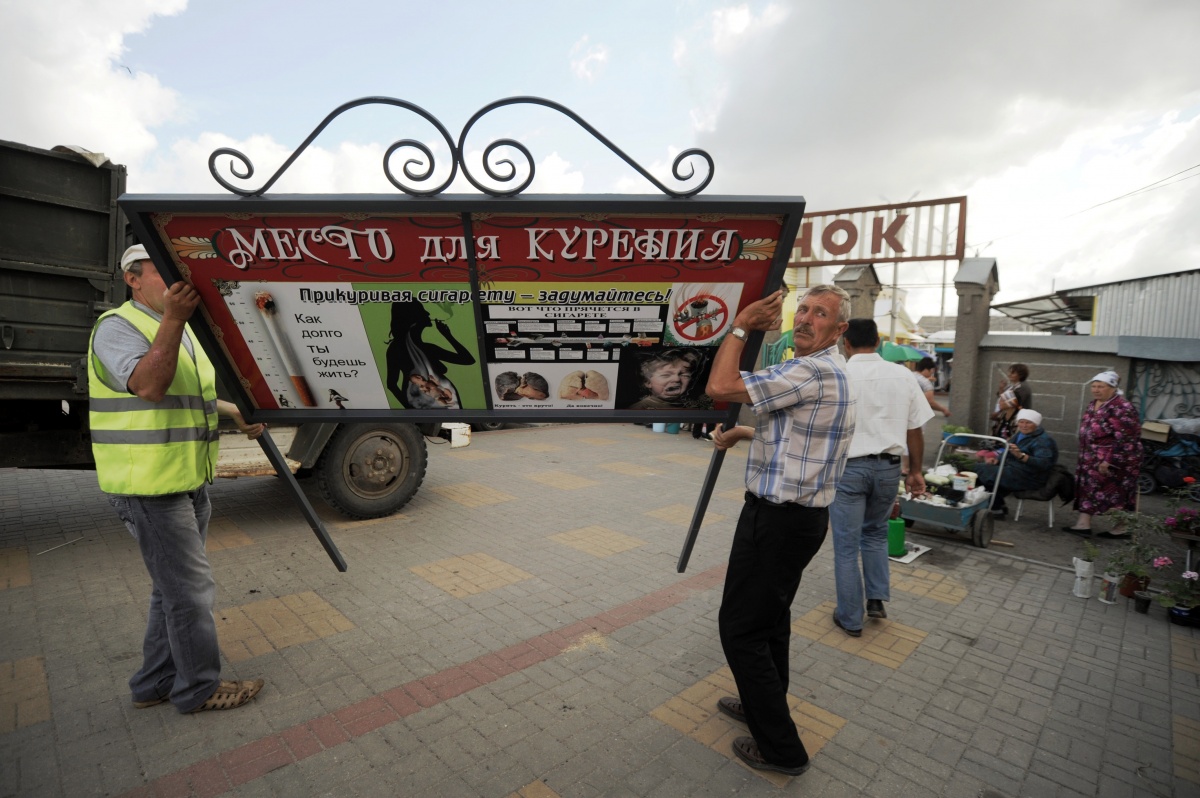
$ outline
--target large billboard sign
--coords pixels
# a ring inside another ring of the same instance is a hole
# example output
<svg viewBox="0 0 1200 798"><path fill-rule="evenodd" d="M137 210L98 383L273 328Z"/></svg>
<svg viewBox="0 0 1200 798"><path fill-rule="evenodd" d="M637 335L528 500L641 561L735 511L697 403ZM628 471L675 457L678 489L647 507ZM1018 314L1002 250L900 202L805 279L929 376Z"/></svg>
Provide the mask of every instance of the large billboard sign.
<svg viewBox="0 0 1200 798"><path fill-rule="evenodd" d="M728 414L710 404L703 392L712 358L740 308L779 286L801 224L805 201L799 198L595 196L428 197L360 196L125 196L120 203L167 281L186 280L198 290L202 304L192 325L244 413L256 420L629 420L633 421L720 420Z"/></svg>
<svg viewBox="0 0 1200 798"><path fill-rule="evenodd" d="M792 260L792 266L815 266L939 260L961 260L965 255L966 196L942 199L845 209L807 214L796 240Z"/></svg>

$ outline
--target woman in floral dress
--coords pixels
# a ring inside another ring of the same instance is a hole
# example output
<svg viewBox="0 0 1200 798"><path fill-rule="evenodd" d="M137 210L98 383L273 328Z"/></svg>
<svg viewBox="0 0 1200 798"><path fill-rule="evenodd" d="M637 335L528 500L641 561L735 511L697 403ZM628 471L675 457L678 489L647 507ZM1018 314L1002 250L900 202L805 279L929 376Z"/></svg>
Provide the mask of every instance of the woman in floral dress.
<svg viewBox="0 0 1200 798"><path fill-rule="evenodd" d="M1085 408L1079 432L1079 449L1075 480L1075 508L1079 513L1076 524L1062 528L1073 533L1091 534L1092 517L1110 510L1135 510L1138 474L1142 455L1141 425L1137 411L1118 389L1119 378L1115 371L1106 371L1095 376L1090 385L1093 401ZM1128 533L1099 532L1095 538L1124 538Z"/></svg>

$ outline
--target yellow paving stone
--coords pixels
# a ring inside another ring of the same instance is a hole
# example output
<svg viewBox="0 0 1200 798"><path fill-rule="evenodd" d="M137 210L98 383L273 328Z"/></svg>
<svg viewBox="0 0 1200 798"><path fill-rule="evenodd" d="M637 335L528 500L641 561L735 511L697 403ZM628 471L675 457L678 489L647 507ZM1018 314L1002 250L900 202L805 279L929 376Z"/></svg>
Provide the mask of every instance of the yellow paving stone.
<svg viewBox="0 0 1200 798"><path fill-rule="evenodd" d="M505 798L560 798L559 794L544 783L544 781L539 780L527 785L516 792L510 794Z"/></svg>
<svg viewBox="0 0 1200 798"><path fill-rule="evenodd" d="M517 444L516 448L535 453L543 453L560 451L564 448L555 444L537 443L527 443L525 444Z"/></svg>
<svg viewBox="0 0 1200 798"><path fill-rule="evenodd" d="M434 562L410 568L413 573L454 596L460 598L502 587L532 578L532 575L482 552Z"/></svg>
<svg viewBox="0 0 1200 798"><path fill-rule="evenodd" d="M681 503L677 503L646 512L645 514L660 520L670 523L684 525L690 524L694 511L694 506ZM707 512L702 523L707 524L726 520L726 516L717 513Z"/></svg>
<svg viewBox="0 0 1200 798"><path fill-rule="evenodd" d="M43 657L34 656L21 659L0 662L0 735L40 723L51 719L49 691Z"/></svg>
<svg viewBox="0 0 1200 798"><path fill-rule="evenodd" d="M928 633L893 621L880 621L870 620L864 625L862 637L852 638L833 624L832 615L836 605L832 602L824 602L818 607L795 620L792 625L792 630L799 635L845 652L895 669L900 667L926 637Z"/></svg>
<svg viewBox="0 0 1200 798"><path fill-rule="evenodd" d="M558 472L534 472L523 475L527 478L540 484L564 490L572 490L600 485L602 483L573 474Z"/></svg>
<svg viewBox="0 0 1200 798"><path fill-rule="evenodd" d="M680 465L702 467L707 467L710 462L710 457L681 453L674 453L670 454L658 455L657 458L663 460Z"/></svg>
<svg viewBox="0 0 1200 798"><path fill-rule="evenodd" d="M17 547L13 548L0 548L0 590L21 587L30 586L32 582L28 551L26 547Z"/></svg>
<svg viewBox="0 0 1200 798"><path fill-rule="evenodd" d="M328 529L335 530L341 534L349 533L387 523L400 523L412 520L403 513L395 513L389 516L378 518L351 520L323 502L313 505L318 516Z"/></svg>
<svg viewBox="0 0 1200 798"><path fill-rule="evenodd" d="M744 727L718 711L715 703L722 696L737 693L730 669L725 666L699 682L688 687L650 712L651 716L688 737L735 761L740 762L732 750L732 740L748 734ZM845 719L789 694L788 704L809 755L814 756L847 724ZM792 778L783 774L747 769L779 787L786 786Z"/></svg>
<svg viewBox="0 0 1200 798"><path fill-rule="evenodd" d="M492 459L502 456L498 453L481 449L469 448L460 449L452 451L449 456L452 460L475 461Z"/></svg>
<svg viewBox="0 0 1200 798"><path fill-rule="evenodd" d="M1200 721L1180 715L1173 715L1173 770L1176 777L1200 786Z"/></svg>
<svg viewBox="0 0 1200 798"><path fill-rule="evenodd" d="M377 518L350 520L338 513L331 518L322 518L327 528L335 531L340 535L374 532L373 527L388 524L409 523L412 517L398 512L391 515Z"/></svg>
<svg viewBox="0 0 1200 798"><path fill-rule="evenodd" d="M891 567L891 587L909 593L930 598L941 603L956 605L961 603L968 595L967 587L954 578L938 572L922 568L915 568L893 563Z"/></svg>
<svg viewBox="0 0 1200 798"><path fill-rule="evenodd" d="M498 504L515 500L515 497L496 490L480 483L459 483L461 484L432 487L432 490L442 496L466 507L477 507Z"/></svg>
<svg viewBox="0 0 1200 798"><path fill-rule="evenodd" d="M1174 626L1171 629L1171 667L1195 674L1200 674L1200 640L1189 632Z"/></svg>
<svg viewBox="0 0 1200 798"><path fill-rule="evenodd" d="M255 542L231 519L222 517L213 520L210 524L206 541L206 551L210 552L247 546Z"/></svg>
<svg viewBox="0 0 1200 798"><path fill-rule="evenodd" d="M615 445L620 443L620 441L612 438L600 437L582 437L575 439L579 442L594 446L602 446Z"/></svg>
<svg viewBox="0 0 1200 798"><path fill-rule="evenodd" d="M719 492L714 494L716 497L739 502L744 502L746 491L742 488Z"/></svg>
<svg viewBox="0 0 1200 798"><path fill-rule="evenodd" d="M658 475L660 472L641 464L625 462L610 462L600 464L599 467L612 472L630 476L645 477Z"/></svg>
<svg viewBox="0 0 1200 798"><path fill-rule="evenodd" d="M354 628L354 624L313 591L267 599L221 610L216 613L218 637L222 652L231 663L309 642Z"/></svg>
<svg viewBox="0 0 1200 798"><path fill-rule="evenodd" d="M645 541L599 526L591 526L550 536L550 540L566 545L597 557L606 557L645 545Z"/></svg>
<svg viewBox="0 0 1200 798"><path fill-rule="evenodd" d="M679 707L685 702L674 700L661 705L651 712L651 716L686 736L690 736L696 728L695 720L680 712Z"/></svg>

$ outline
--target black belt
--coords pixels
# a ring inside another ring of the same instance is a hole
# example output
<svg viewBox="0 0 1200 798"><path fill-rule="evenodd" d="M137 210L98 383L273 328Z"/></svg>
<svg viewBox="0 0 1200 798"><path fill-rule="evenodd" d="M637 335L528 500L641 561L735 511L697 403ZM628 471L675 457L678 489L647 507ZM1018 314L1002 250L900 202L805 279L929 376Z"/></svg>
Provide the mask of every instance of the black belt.
<svg viewBox="0 0 1200 798"><path fill-rule="evenodd" d="M752 504L762 503L768 505L776 507L786 507L790 508L797 507L803 507L803 505L791 501L780 503L767 498L758 496L747 490L744 497L746 502Z"/></svg>
<svg viewBox="0 0 1200 798"><path fill-rule="evenodd" d="M899 455L888 453L881 453L879 454L875 454L865 455L849 458L851 460L867 459L883 461L893 464L897 464L901 463L901 456Z"/></svg>

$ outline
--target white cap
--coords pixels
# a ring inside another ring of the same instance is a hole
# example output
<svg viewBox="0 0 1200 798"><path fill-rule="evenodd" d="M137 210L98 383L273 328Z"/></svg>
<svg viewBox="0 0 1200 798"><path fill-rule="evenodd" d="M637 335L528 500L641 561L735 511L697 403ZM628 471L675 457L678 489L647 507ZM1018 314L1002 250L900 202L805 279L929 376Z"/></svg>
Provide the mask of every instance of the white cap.
<svg viewBox="0 0 1200 798"><path fill-rule="evenodd" d="M1016 418L1017 421L1025 420L1030 421L1037 426L1041 426L1043 418L1042 414L1031 409L1022 409L1018 411Z"/></svg>
<svg viewBox="0 0 1200 798"><path fill-rule="evenodd" d="M132 264L141 260L151 260L144 245L137 244L126 249L121 259L120 265L123 272L127 272Z"/></svg>
<svg viewBox="0 0 1200 798"><path fill-rule="evenodd" d="M1110 370L1099 373L1088 382L1094 382L1098 381L1103 382L1113 387L1117 387L1119 383L1119 375L1114 371Z"/></svg>

